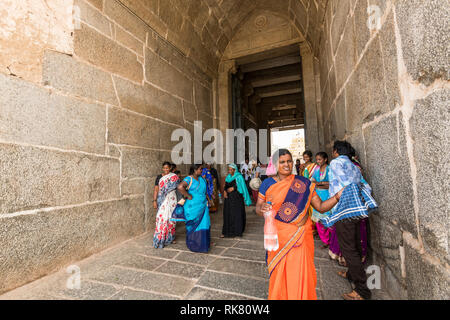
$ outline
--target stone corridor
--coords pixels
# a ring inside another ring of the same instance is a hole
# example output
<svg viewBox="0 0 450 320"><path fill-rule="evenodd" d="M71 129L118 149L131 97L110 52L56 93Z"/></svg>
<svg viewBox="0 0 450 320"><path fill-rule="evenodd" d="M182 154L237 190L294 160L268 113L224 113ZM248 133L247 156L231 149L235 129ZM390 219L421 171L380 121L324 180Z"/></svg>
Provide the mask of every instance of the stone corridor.
<svg viewBox="0 0 450 320"><path fill-rule="evenodd" d="M152 232L128 241L75 264L81 269L81 286L80 290L67 288L67 282L71 275L65 269L0 296L0 300L18 299L61 300L169 300L177 299L190 300L256 300L267 299L268 287L268 276L265 264L265 252L263 246L263 230L264 220L253 212L254 207L247 208L247 224L246 231L242 238L221 239L222 213L211 214L211 240L214 244L208 254L191 253L185 244L185 228L183 224L177 225L177 243L160 250L152 248ZM328 258L327 250L323 249L319 240L315 240L315 262L318 280L317 290L318 300L341 300L342 293L351 291L350 284L336 274L342 268ZM387 300L391 297L383 290L373 290L373 300Z"/></svg>
<svg viewBox="0 0 450 320"><path fill-rule="evenodd" d="M241 240L216 240L210 256L187 254L182 242L163 251L152 251L149 245L156 212L152 207L154 183L164 161L178 162L181 175L187 176L191 164L197 161L197 149L207 150L209 128L225 138L228 129L260 132L297 128L305 131L304 149L331 154L334 140L347 140L354 147L380 209L370 219L374 265L381 267L382 288L394 299L450 299L449 201L450 81L449 37L450 1L437 0L2 0L0 26L0 295L26 292L19 288L34 281L28 295L70 298L168 297L181 298L235 297L264 298L266 287L260 226L251 213L246 236ZM333 273L334 266L318 248L319 297L339 299L346 284ZM65 291L66 267L85 258L80 264L84 286L81 291ZM186 161L175 161L179 141L169 139L180 128L191 140L186 143ZM167 273L174 279L173 288L153 291ZM215 160L221 177L228 171L225 161ZM218 288L218 284L234 284L239 274L237 286ZM220 223L215 222L213 236L218 237ZM227 146L222 154L231 153L235 146ZM40 288L53 280L47 291Z"/></svg>

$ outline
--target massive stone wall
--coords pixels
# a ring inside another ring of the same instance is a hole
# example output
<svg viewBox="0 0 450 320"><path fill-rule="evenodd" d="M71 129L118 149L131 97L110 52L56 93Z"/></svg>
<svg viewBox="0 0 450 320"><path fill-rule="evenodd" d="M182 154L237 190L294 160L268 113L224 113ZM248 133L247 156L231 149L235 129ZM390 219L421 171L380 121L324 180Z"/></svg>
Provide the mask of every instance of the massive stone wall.
<svg viewBox="0 0 450 320"><path fill-rule="evenodd" d="M65 0L57 3L41 0L20 2L7 0L0 4L3 19L0 23L0 251L0 293L16 287L152 228L154 213L151 205L154 178L159 173L161 162L169 159L173 143L169 138L174 128L188 128L192 133L194 120L202 120L204 129L216 125L222 130L229 126L229 113L213 107L212 101L229 96L218 84L226 82L220 75L227 73L229 61L222 61L222 72L218 67L229 43L255 10L285 17L305 39L310 51L310 78L317 81L308 85L312 103L317 100L317 132L319 144L330 150L333 139L348 139L357 149L380 206L379 213L371 217L372 244L377 262L383 267L384 284L396 298L448 298L449 277L448 226L448 164L449 116L448 1L432 0L167 0ZM381 30L371 30L367 28L368 5L378 5L381 13ZM74 25L70 18L73 14L81 19Z"/></svg>
<svg viewBox="0 0 450 320"><path fill-rule="evenodd" d="M156 23L167 29L163 20L149 18L146 7L135 13L116 0L76 0L61 2L61 6L52 11L39 1L28 7L28 15L19 10L14 14L10 2L1 2L0 12L9 11L8 19L0 23L1 70L0 77L0 223L0 292L6 291L47 274L99 251L152 229L155 213L152 207L154 181L163 161L171 161L170 153L174 143L170 141L172 130L185 127L192 131L194 120L202 120L204 129L213 127L213 80L199 66L201 62L195 61L166 40L167 32L160 35L146 23L146 19L152 19L153 28ZM54 18L67 11L81 19L67 26L67 21ZM45 31L59 36L47 36ZM34 22L46 18L39 24Z"/></svg>
<svg viewBox="0 0 450 320"><path fill-rule="evenodd" d="M449 80L448 37L450 10L450 2L435 0L426 1L412 0L384 1L380 0L334 0L329 2L320 33L319 66L321 99L324 127L324 141L329 152L334 139L347 139L355 146L364 167L365 174L372 186L374 195L380 206L379 212L371 217L372 244L375 254L375 262L381 264L384 274L384 284L394 297L414 299L448 299L450 274L449 261L449 225L448 212L449 185L446 179L449 175L449 160L448 145L450 128L449 113L450 84ZM367 11L369 5L380 12L380 28L371 30L367 28L376 16L376 11Z"/></svg>

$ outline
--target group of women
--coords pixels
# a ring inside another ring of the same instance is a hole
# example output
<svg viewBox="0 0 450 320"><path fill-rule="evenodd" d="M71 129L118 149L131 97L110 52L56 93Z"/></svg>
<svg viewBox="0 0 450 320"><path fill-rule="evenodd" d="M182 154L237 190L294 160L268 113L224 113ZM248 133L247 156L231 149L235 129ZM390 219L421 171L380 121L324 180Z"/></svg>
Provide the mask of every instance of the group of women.
<svg viewBox="0 0 450 320"><path fill-rule="evenodd" d="M189 176L181 180L179 176L172 172L174 167L168 162L164 162L162 169L162 174L158 176L155 182L154 199L154 207L157 211L153 244L154 248L162 248L175 242L175 234L176 220L172 219L174 211L180 206L180 196L184 199L183 210L183 220L186 225L186 245L191 251L205 253L209 251L210 245L210 212L217 211L219 204L218 189L218 175L216 170L210 165L199 164L191 166ZM225 180L224 193L224 220L222 237L241 237L245 229L246 219L245 207L252 204L243 176L239 172L236 165L232 164L229 167L229 173Z"/></svg>
<svg viewBox="0 0 450 320"><path fill-rule="evenodd" d="M312 163L312 155L309 151L304 154L305 165L296 166L298 175L292 174L294 165L291 153L285 149L280 149L272 157L269 172L276 172L264 180L259 189L255 212L261 216L268 212L273 213L278 237L279 249L267 252L266 260L270 276L269 289L269 300L315 300L317 279L314 263L314 242L313 233L315 228L325 246L329 246L330 252L339 257L339 247L333 229L326 229L319 220L327 216L330 210L337 205L344 189L329 197L328 192L329 181L328 156L323 152L316 154L316 163ZM175 237L175 225L170 220L170 213L176 206L176 189L180 192L186 200L184 207L186 227L186 244L192 252L208 252L210 245L210 225L209 210L215 197L209 170L205 171L203 165L195 165L191 167L189 176L181 182L177 176L170 173L170 168L164 163L162 176L159 180L159 189L157 199L158 209L154 242L156 249L172 243ZM244 179L236 165L230 164L224 187L224 221L222 237L231 237L242 236L246 221L245 206L252 203Z"/></svg>

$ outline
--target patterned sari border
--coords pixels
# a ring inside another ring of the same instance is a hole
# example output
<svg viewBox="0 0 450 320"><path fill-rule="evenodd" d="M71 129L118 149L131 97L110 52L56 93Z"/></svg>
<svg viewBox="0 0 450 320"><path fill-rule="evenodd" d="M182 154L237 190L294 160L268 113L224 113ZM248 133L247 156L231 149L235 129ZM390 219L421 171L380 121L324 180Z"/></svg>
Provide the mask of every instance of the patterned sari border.
<svg viewBox="0 0 450 320"><path fill-rule="evenodd" d="M273 272L278 265L290 251L294 246L302 237L306 229L300 226L294 235L288 242L277 254L272 260L268 267L269 272L269 276L271 276ZM303 229L303 231L298 238L296 238L302 229ZM293 243L289 248L287 247L292 243ZM282 253L285 251L284 255Z"/></svg>
<svg viewBox="0 0 450 320"><path fill-rule="evenodd" d="M304 224L298 227L298 229L289 241L285 245L284 247L279 250L279 251L271 261L268 266L269 273L271 275L275 268L287 254L301 238L303 235L305 230L304 228ZM310 184L310 192L308 200L304 210L295 220L289 224L294 224L298 225L298 222L302 221L305 217L305 215L308 215L308 211L312 197L314 194L315 184ZM303 227L303 231L297 239L297 236Z"/></svg>

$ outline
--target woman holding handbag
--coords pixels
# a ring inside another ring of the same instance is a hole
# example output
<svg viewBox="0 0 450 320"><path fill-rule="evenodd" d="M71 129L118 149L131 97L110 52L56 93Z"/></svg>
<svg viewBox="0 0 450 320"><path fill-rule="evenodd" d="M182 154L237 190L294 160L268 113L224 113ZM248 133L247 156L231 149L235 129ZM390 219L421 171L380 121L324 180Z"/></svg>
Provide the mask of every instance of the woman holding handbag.
<svg viewBox="0 0 450 320"><path fill-rule="evenodd" d="M206 195L207 187L207 183L202 177L202 165L199 164L191 166L189 176L184 179L178 186L178 191L182 194L185 199L183 206L186 223L186 245L191 251L195 252L208 253L210 246L210 221L208 204L208 200Z"/></svg>

